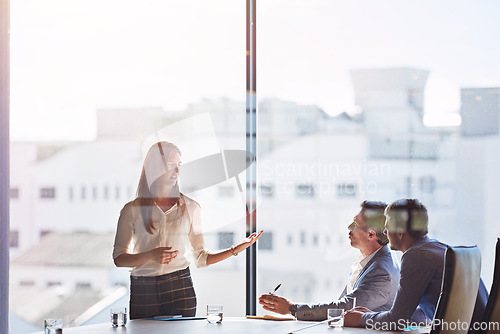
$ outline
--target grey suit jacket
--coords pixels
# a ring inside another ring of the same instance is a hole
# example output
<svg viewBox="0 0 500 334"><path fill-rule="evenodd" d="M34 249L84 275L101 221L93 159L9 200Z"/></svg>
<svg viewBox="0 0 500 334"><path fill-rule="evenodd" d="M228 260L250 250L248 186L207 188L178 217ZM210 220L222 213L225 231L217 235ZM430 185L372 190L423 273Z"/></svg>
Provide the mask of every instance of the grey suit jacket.
<svg viewBox="0 0 500 334"><path fill-rule="evenodd" d="M356 297L356 306L363 306L374 311L383 311L391 309L399 284L400 273L398 264L394 260L388 246L383 246L367 264L360 273L354 284L352 293L347 294L347 286L344 290L338 300L329 303L311 304L298 304L296 314L297 320L325 320L327 317L327 309L334 308L346 308L350 309L353 305L347 305L348 302L345 296Z"/></svg>

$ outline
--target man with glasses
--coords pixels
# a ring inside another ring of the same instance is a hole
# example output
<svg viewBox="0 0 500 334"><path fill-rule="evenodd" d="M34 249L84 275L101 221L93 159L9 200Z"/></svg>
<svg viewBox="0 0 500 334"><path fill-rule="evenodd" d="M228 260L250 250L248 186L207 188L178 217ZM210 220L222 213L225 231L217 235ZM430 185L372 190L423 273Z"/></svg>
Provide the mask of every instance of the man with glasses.
<svg viewBox="0 0 500 334"><path fill-rule="evenodd" d="M440 293L442 283L445 253L447 246L439 241L431 239L427 236L428 228L428 216L426 207L416 199L400 199L389 205L385 210L386 222L385 232L390 242L391 249L403 252L401 264L400 283L394 303L390 311L378 312L367 307L360 307L350 311L345 316L345 326L360 326L374 329L379 328L403 329L407 323L426 325L432 321Z"/></svg>
<svg viewBox="0 0 500 334"><path fill-rule="evenodd" d="M355 297L357 305L381 311L390 309L394 300L399 282L399 269L387 245L388 241L387 236L383 233L385 220L384 211L386 204L382 202L364 201L361 205L361 211L355 216L353 222L348 226L351 246L360 250L361 255L357 262L353 265L353 269L346 287L339 298L329 303L311 304L296 304L283 297L269 294L260 296L259 301L265 310L283 314L292 314L299 320L323 320L327 318L327 309L336 308L348 309L353 307L351 297Z"/></svg>

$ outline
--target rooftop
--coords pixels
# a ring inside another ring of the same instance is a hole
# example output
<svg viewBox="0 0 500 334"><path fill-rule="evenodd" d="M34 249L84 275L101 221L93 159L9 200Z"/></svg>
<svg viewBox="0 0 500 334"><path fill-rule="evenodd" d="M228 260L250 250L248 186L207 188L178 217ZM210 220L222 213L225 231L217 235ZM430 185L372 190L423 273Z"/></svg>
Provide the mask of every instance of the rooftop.
<svg viewBox="0 0 500 334"><path fill-rule="evenodd" d="M114 239L114 233L98 234L85 232L75 233L57 233L53 232L48 234L41 238L40 242L11 261L11 265L15 266L19 265L24 266L51 266L82 267L108 267L113 265L112 258L112 250Z"/></svg>

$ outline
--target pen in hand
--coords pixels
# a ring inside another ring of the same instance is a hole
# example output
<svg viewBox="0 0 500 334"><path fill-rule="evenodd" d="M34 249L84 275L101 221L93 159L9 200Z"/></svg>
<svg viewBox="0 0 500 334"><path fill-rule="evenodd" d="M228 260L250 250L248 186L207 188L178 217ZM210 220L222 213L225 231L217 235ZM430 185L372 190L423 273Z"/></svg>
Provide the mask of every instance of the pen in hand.
<svg viewBox="0 0 500 334"><path fill-rule="evenodd" d="M278 284L274 289L273 291L268 294L271 295L272 295L280 288L281 284Z"/></svg>

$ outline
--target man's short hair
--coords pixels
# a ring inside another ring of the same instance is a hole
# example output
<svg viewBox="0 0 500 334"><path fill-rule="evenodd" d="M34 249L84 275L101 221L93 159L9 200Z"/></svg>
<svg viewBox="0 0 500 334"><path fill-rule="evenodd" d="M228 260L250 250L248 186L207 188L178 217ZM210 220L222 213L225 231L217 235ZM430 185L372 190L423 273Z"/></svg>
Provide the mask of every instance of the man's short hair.
<svg viewBox="0 0 500 334"><path fill-rule="evenodd" d="M368 201L364 200L361 204L363 218L366 223L366 228L374 230L376 233L378 243L383 246L389 243L388 237L384 234L385 224L385 218L384 211L388 205L384 202L378 201Z"/></svg>
<svg viewBox="0 0 500 334"><path fill-rule="evenodd" d="M426 207L417 199L399 199L388 205L385 211L385 216L390 216L391 220L394 224L394 228L399 228L410 235L412 237L416 239L423 237L428 233L428 215Z"/></svg>

